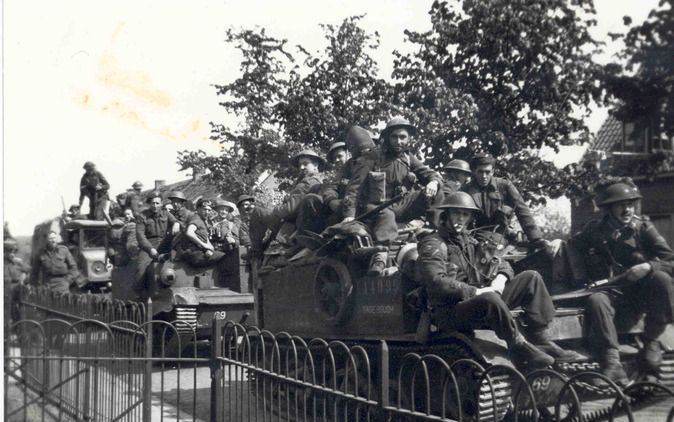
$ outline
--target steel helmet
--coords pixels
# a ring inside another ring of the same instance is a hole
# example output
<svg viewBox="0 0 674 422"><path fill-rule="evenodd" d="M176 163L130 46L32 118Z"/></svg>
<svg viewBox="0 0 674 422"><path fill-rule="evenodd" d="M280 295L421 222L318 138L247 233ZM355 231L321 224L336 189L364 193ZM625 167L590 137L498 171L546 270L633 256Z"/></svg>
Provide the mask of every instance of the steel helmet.
<svg viewBox="0 0 674 422"><path fill-rule="evenodd" d="M84 163L83 167L85 170L94 168L95 166L94 162L88 161Z"/></svg>
<svg viewBox="0 0 674 422"><path fill-rule="evenodd" d="M317 161L319 166L326 166L326 161L322 157L312 150L306 149L301 151L295 155L291 159L291 164L296 167L299 167L299 159L302 157L308 157L312 159Z"/></svg>
<svg viewBox="0 0 674 422"><path fill-rule="evenodd" d="M381 137L385 139L388 138L389 134L394 130L398 128L402 128L406 129L412 135L416 134L416 127L411 124L407 119L401 116L397 116L389 120L385 128L381 133Z"/></svg>
<svg viewBox="0 0 674 422"><path fill-rule="evenodd" d="M458 159L454 159L449 162L444 168L444 170L454 170L464 172L470 174L471 174L471 170L469 165L466 161Z"/></svg>
<svg viewBox="0 0 674 422"><path fill-rule="evenodd" d="M139 181L136 181L132 184L132 188L135 189L142 189L143 185L143 183Z"/></svg>
<svg viewBox="0 0 674 422"><path fill-rule="evenodd" d="M464 209L474 211L481 211L476 205L472 197L466 192L459 191L451 194L444 199L442 204L435 205L431 207L431 209L438 210L444 210L452 208L457 209Z"/></svg>
<svg viewBox="0 0 674 422"><path fill-rule="evenodd" d="M255 198L253 196L246 194L241 194L237 199L236 205L238 206L241 203L245 201L248 201L255 202Z"/></svg>
<svg viewBox="0 0 674 422"><path fill-rule="evenodd" d="M329 149L327 155L328 161L330 158L332 153L337 150L341 148L346 150L346 143L344 142L336 142L332 144Z"/></svg>
<svg viewBox="0 0 674 422"><path fill-rule="evenodd" d="M625 183L619 182L608 186L599 193L598 198L597 205L602 206L609 205L613 203L624 201L635 200L643 198L638 188Z"/></svg>
<svg viewBox="0 0 674 422"><path fill-rule="evenodd" d="M184 201L188 200L187 199L182 191L173 191L168 195L168 199L172 199L170 200L176 199Z"/></svg>
<svg viewBox="0 0 674 422"><path fill-rule="evenodd" d="M346 140L346 144L347 148L352 154L359 155L363 151L367 149L375 149L375 144L369 132L363 128L359 126L353 126L347 131Z"/></svg>
<svg viewBox="0 0 674 422"><path fill-rule="evenodd" d="M70 206L68 210L69 212L73 212L75 210L79 211L81 208L78 204L74 204Z"/></svg>
<svg viewBox="0 0 674 422"><path fill-rule="evenodd" d="M18 251L18 242L13 238L5 238L3 244L3 249L5 253L9 253Z"/></svg>
<svg viewBox="0 0 674 422"><path fill-rule="evenodd" d="M222 198L216 198L214 201L214 208L226 207L230 208L230 212L234 211L236 207L233 203Z"/></svg>

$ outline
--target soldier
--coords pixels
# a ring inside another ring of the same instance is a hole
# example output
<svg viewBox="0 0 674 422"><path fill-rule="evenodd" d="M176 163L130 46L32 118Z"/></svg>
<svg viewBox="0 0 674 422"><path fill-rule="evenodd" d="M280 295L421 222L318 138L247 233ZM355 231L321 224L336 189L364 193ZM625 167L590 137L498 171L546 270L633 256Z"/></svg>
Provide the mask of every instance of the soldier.
<svg viewBox="0 0 674 422"><path fill-rule="evenodd" d="M140 195L142 191L143 185L144 184L140 181L135 181L132 185L132 192L138 195Z"/></svg>
<svg viewBox="0 0 674 422"><path fill-rule="evenodd" d="M176 219L180 224L180 228L184 228L188 220L193 214L191 211L186 208L187 199L182 191L174 191L168 194L168 199L170 200L173 207L172 213Z"/></svg>
<svg viewBox="0 0 674 422"><path fill-rule="evenodd" d="M330 147L327 154L327 161L332 165L335 170L339 170L349 159L349 154L347 150L347 146L345 142L334 142Z"/></svg>
<svg viewBox="0 0 674 422"><path fill-rule="evenodd" d="M249 233L250 215L255 206L255 199L252 195L242 194L237 199L236 205L240 215L239 238L240 246L250 247L250 237Z"/></svg>
<svg viewBox="0 0 674 422"><path fill-rule="evenodd" d="M611 289L593 293L589 298L586 315L589 332L588 337L594 350L599 356L603 374L613 381L622 384L628 383L628 378L620 361L618 337L614 320L617 316L624 317L646 313L643 337L644 345L639 354L641 369L646 374L657 374L662 358L662 348L658 338L673 319L672 307L673 303L672 275L674 271L674 252L647 217L637 215L638 206L642 196L632 181L608 183L599 191L597 204L602 208L604 215L601 219L589 222L582 231L571 239L570 244L585 260L584 268L580 268L580 277L589 281L618 276L620 281Z"/></svg>
<svg viewBox="0 0 674 422"><path fill-rule="evenodd" d="M357 161L363 154L367 154L375 148L375 144L367 131L360 126L353 126L347 131L346 143L339 142L332 145L344 144L353 155L343 165L339 167L334 176L327 182L323 183L318 194L308 193L302 203L298 212L297 225L298 230L309 231L320 234L327 226L336 224L343 219L342 208L342 201L346 192L346 188L350 181ZM329 157L335 156L328 153ZM335 150L331 146L331 151Z"/></svg>
<svg viewBox="0 0 674 422"><path fill-rule="evenodd" d="M81 214L80 209L81 211L81 207L77 204L74 204L69 207L67 216L66 217L66 221L69 221L77 219L82 219L86 218L85 216Z"/></svg>
<svg viewBox="0 0 674 422"><path fill-rule="evenodd" d="M80 181L80 189L79 206L81 207L84 198L87 197L89 201L90 212L89 213L89 219L96 219L96 210L100 210L108 223L111 224L109 213L109 202L108 191L110 186L105 178L96 168L93 162L87 161L84 165L85 172Z"/></svg>
<svg viewBox="0 0 674 422"><path fill-rule="evenodd" d="M397 222L404 223L422 216L436 197L441 180L440 176L408 152L412 135L416 134L416 128L408 121L401 117L394 117L387 124L381 135L384 140L381 150L363 155L354 168L343 202L344 223L353 221L357 210L362 213L398 195L402 195L402 199L391 207L381 211L368 222L371 227L373 239L376 243L385 245L397 237ZM387 267L387 252L380 252L372 255L369 267L368 275L373 276L380 274ZM418 181L423 186L421 190L415 189Z"/></svg>
<svg viewBox="0 0 674 422"><path fill-rule="evenodd" d="M312 150L302 150L291 159L291 163L300 171L300 176L281 205L272 209L254 208L251 213L250 224L250 231L251 249L255 252L262 252L263 242L267 229L271 230L272 234L280 232L283 222L291 223L295 222L300 204L306 194L319 189L321 185L320 170L326 164L325 160ZM287 228L285 232L291 232ZM282 233L286 235L291 233Z"/></svg>
<svg viewBox="0 0 674 422"><path fill-rule="evenodd" d="M224 253L220 251L216 251L209 239L211 225L209 221L209 216L212 212L212 201L203 197L197 203L197 211L188 220L182 237L177 248L178 254L178 258L184 260L194 267L202 267L215 265L224 257Z"/></svg>
<svg viewBox="0 0 674 422"><path fill-rule="evenodd" d="M138 283L137 288L144 286L144 276L145 272L152 261L158 259L159 254L170 252L170 240L169 233L174 235L180 232L180 228L179 224L173 215L162 209L162 201L159 192L153 192L148 196L147 201L150 207L141 213L136 222L136 235L140 250L137 260L137 268L136 279Z"/></svg>
<svg viewBox="0 0 674 422"><path fill-rule="evenodd" d="M47 243L39 258L39 281L53 291L60 293L68 293L70 286L77 278L79 274L75 260L66 246L58 244L58 234L52 231L47 234Z"/></svg>
<svg viewBox="0 0 674 422"><path fill-rule="evenodd" d="M470 178L471 174L470 165L466 161L458 159L452 159L444 168L444 178L441 189L441 194L436 197L435 206L443 203L444 198L461 189ZM428 220L433 228L438 226L439 211L430 211L428 214Z"/></svg>
<svg viewBox="0 0 674 422"><path fill-rule="evenodd" d="M446 197L444 203L434 207L441 212L438 232L422 238L418 246L419 255L416 266L416 280L425 287L432 310L432 319L440 329L470 333L474 329L486 325L508 344L511 354L516 361L534 366L549 366L556 361L573 360L579 355L564 350L551 341L549 326L555 315L555 308L542 278L536 271L525 271L515 276L510 265L504 260L481 259L478 255L485 252L477 248L478 242L467 230L478 209L471 196L463 192L456 192ZM528 341L524 338L509 310L521 306L524 312Z"/></svg>
<svg viewBox="0 0 674 422"><path fill-rule="evenodd" d="M4 264L3 269L5 294L4 299L5 333L9 333L8 329L11 323L20 320L20 314L18 304L20 297L20 287L24 282L30 272L30 268L16 255L19 249L18 244L15 239L9 236L5 236L3 248L3 262Z"/></svg>
<svg viewBox="0 0 674 422"><path fill-rule="evenodd" d="M229 252L238 246L239 224L240 220L232 215L235 207L232 203L218 197L214 202L216 215L213 219L213 224L211 228L210 237L212 243L216 250L224 252Z"/></svg>
<svg viewBox="0 0 674 422"><path fill-rule="evenodd" d="M493 176L495 160L491 154L485 153L478 153L471 161L471 167L474 177L461 189L471 195L473 199L482 212L476 219L476 227L483 227L496 228L497 232L504 235L510 242L517 241L517 234L509 228L509 222L514 212L526 236L530 245L536 248L545 247L547 251L551 246L544 238L533 217L532 213L519 192L512 182L506 179Z"/></svg>

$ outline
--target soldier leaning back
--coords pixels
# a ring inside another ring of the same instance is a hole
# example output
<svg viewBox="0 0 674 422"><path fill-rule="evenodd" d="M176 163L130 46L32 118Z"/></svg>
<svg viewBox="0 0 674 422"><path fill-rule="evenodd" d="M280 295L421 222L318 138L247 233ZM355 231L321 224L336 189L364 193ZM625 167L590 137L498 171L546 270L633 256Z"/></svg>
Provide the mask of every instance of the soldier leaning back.
<svg viewBox="0 0 674 422"><path fill-rule="evenodd" d="M525 271L515 276L508 262L502 260L494 267L489 259L485 265L478 256L477 240L468 233L467 229L478 210L471 196L463 192L457 192L448 196L443 203L434 207L441 212L438 232L424 237L419 243L419 255L416 266L416 280L425 287L432 310L432 320L442 329L451 331L470 332L485 325L507 342L511 353L516 361L534 366L546 366L558 361L572 360L578 357L575 353L564 350L551 341L549 326L555 315L555 309L542 277L535 271ZM519 306L524 310L528 341L523 337L509 310Z"/></svg>
<svg viewBox="0 0 674 422"><path fill-rule="evenodd" d="M629 182L606 183L599 193L598 204L604 211L603 218L589 222L581 232L571 239L570 245L586 259L580 277L586 281L621 275L622 280L617 288L593 293L589 298L586 315L589 331L588 337L594 352L598 354L603 374L620 385L629 382L619 357L619 343L614 319L618 315L622 317L636 312L638 317L645 311L644 346L639 355L639 363L644 373L657 373L662 359L662 348L658 338L668 324L673 321L673 298L672 275L674 271L674 252L647 217L636 215L637 206L642 197L637 187Z"/></svg>

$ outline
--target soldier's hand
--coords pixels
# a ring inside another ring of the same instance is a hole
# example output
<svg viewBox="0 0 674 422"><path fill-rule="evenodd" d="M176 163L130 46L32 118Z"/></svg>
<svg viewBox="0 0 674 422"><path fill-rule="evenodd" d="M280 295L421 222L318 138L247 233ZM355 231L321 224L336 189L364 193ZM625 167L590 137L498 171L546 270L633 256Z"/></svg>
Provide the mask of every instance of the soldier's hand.
<svg viewBox="0 0 674 422"><path fill-rule="evenodd" d="M428 197L433 197L437 194L438 188L438 182L436 181L430 181L426 186L424 190L424 194Z"/></svg>
<svg viewBox="0 0 674 422"><path fill-rule="evenodd" d="M338 199L334 199L330 201L329 201L328 205L330 209L332 212L336 212L339 209L341 201Z"/></svg>
<svg viewBox="0 0 674 422"><path fill-rule="evenodd" d="M180 232L180 224L178 223L174 223L174 224L171 231L174 236Z"/></svg>
<svg viewBox="0 0 674 422"><path fill-rule="evenodd" d="M205 256L208 257L212 256L214 252L211 250L206 250L205 252Z"/></svg>
<svg viewBox="0 0 674 422"><path fill-rule="evenodd" d="M485 293L494 292L498 293L498 291L494 288L490 286L486 286L488 287L479 288L476 290L475 295L477 296Z"/></svg>
<svg viewBox="0 0 674 422"><path fill-rule="evenodd" d="M151 257L157 257L158 255L158 253L156 249L154 248L152 248L149 253Z"/></svg>
<svg viewBox="0 0 674 422"><path fill-rule="evenodd" d="M631 282L636 281L648 275L652 270L650 263L646 262L645 263L641 263L633 266L629 269L628 269L626 273L626 277L627 281Z"/></svg>
<svg viewBox="0 0 674 422"><path fill-rule="evenodd" d="M348 223L355 220L355 218L353 217L345 217L342 221L342 223Z"/></svg>

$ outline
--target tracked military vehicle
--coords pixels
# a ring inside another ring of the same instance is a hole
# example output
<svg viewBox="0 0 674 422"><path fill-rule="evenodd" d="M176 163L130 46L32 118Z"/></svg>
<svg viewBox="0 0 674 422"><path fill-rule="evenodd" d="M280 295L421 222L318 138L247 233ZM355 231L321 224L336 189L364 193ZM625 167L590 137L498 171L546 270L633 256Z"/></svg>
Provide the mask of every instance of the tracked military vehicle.
<svg viewBox="0 0 674 422"><path fill-rule="evenodd" d="M116 299L151 302L151 316L153 320L161 320L172 323L175 329L165 330L157 326L156 338L163 346L162 355L177 356L189 343L210 338L213 319L231 320L246 324L254 323L253 296L248 290L248 272L245 265L240 259L240 249L235 249L228 253L218 266L201 268L195 268L182 261L171 259L168 255L159 260L152 262L145 272L145 279L142 284L135 280L137 267L134 259L125 265L112 268L112 297Z"/></svg>
<svg viewBox="0 0 674 422"><path fill-rule="evenodd" d="M415 293L418 286L413 279L416 251L416 237L423 234L419 229L401 238L388 249L390 268L384 276L366 277L369 255L378 250L363 233L352 230L328 238L312 234L306 243L310 248L278 267L265 258L254 273L258 323L262 329L276 333L285 332L302 338L309 348L319 344L314 360L333 360L333 379L321 379L330 388L353 384L353 362L320 356L327 347L309 339L320 338L364 350L373 372L354 376L372 392L369 381L379 371L377 353L381 340L385 340L390 350L389 376L393 385L396 377L405 378L405 362L409 356L438 355L444 363L427 361L428 386L437 386L430 395L434 414L444 414L476 420L501 420L516 413L520 420L535 417L532 400L523 399L521 393L528 388L535 400L538 414L555 421L555 409L564 408L567 416L580 411L579 402L594 402L596 410L585 420L600 420L609 414L619 393L613 384L599 389L587 380L599 375L586 372L599 370L599 365L584 348L583 300L589 293L584 288L560 281L558 272L555 286L549 286L557 307L557 313L552 325L554 340L565 348L577 351L584 358L541 370L517 367L510 357L505 343L488 330L476 330L473 336L435 330L428 320L426 310ZM483 259L512 259L520 270L540 266L549 273L553 265L540 254L532 256L514 254L489 237L484 237L480 249L493 251ZM641 331L640 321L620 326L623 364L631 371L635 368L636 345ZM667 351L660 369L662 383L674 387L674 334L670 326L662 341ZM450 365L454 372L455 385L460 386L460 393L450 390L448 396L442 397L442 382L437 374ZM628 396L632 409L648 405L655 396L647 393ZM409 410L422 409L427 397L406 396ZM292 378L307 377L292 367L284 371L281 361L280 372ZM419 375L411 391L423 392L423 381ZM315 391L307 389L302 400L308 404ZM354 395L362 395L356 381ZM449 399L454 394L460 398L459 402ZM522 312L514 309L516 320ZM274 357L267 364L274 368ZM523 373L528 387L523 386ZM288 356L281 349L279 356Z"/></svg>

